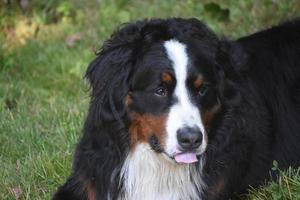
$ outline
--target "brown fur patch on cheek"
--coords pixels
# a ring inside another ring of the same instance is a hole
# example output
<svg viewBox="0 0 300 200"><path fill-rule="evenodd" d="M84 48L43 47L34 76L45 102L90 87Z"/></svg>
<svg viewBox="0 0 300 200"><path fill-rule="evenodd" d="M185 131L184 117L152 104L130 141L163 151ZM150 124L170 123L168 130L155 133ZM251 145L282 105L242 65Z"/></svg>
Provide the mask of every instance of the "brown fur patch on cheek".
<svg viewBox="0 0 300 200"><path fill-rule="evenodd" d="M156 116L148 114L143 114L133 113L131 119L131 124L129 128L129 132L131 137L131 148L134 148L138 143L147 142L152 135L154 135L158 138L159 142L159 144L163 146L164 144L165 139L166 135L166 124L167 114L159 115L161 116Z"/></svg>
<svg viewBox="0 0 300 200"><path fill-rule="evenodd" d="M219 103L217 104L212 108L204 113L204 115L203 119L204 125L206 129L209 129L212 121L214 119L215 113L216 115L219 111L221 107Z"/></svg>
<svg viewBox="0 0 300 200"><path fill-rule="evenodd" d="M200 88L204 81L203 76L199 74L193 83L193 85L196 89L200 89Z"/></svg>
<svg viewBox="0 0 300 200"><path fill-rule="evenodd" d="M173 79L170 73L166 72L164 72L163 74L162 72L161 79L162 81L168 84L171 84L173 81Z"/></svg>

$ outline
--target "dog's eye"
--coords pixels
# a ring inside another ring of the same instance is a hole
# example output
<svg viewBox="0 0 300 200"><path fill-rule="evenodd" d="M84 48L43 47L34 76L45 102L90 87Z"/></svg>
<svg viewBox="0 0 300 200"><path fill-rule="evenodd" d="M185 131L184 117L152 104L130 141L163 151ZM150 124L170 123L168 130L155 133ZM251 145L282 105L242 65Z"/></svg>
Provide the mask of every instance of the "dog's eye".
<svg viewBox="0 0 300 200"><path fill-rule="evenodd" d="M155 90L155 94L159 96L167 96L168 95L168 91L167 88L163 87L159 87Z"/></svg>
<svg viewBox="0 0 300 200"><path fill-rule="evenodd" d="M198 93L200 96L204 96L207 92L209 88L209 86L205 84L203 84L200 88L198 92Z"/></svg>

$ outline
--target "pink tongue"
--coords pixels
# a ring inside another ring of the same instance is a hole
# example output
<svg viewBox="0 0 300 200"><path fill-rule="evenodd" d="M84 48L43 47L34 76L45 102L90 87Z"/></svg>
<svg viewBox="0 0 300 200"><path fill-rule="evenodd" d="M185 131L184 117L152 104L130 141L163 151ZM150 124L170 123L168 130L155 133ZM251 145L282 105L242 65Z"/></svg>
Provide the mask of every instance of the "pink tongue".
<svg viewBox="0 0 300 200"><path fill-rule="evenodd" d="M183 154L178 154L174 156L176 161L176 162L181 163L187 163L185 164L197 162L198 160L195 153L181 153Z"/></svg>

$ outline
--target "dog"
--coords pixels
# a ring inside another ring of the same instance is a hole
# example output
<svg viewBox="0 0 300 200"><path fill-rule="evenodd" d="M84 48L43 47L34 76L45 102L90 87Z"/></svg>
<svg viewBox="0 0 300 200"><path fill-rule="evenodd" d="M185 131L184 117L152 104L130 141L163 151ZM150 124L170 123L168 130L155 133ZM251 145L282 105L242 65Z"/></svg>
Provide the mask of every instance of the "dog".
<svg viewBox="0 0 300 200"><path fill-rule="evenodd" d="M284 170L290 166L299 167L300 161L300 20L294 20L236 40L232 40L218 37L203 23L195 19L170 18L145 20L127 24L116 31L105 43L87 69L86 76L91 86L91 101L83 130L83 134L75 153L72 174L65 184L57 189L53 200L101 200L105 199L122 200L204 200L233 199L246 192L249 187L256 187L277 174L271 170L273 161L276 160L280 169Z"/></svg>

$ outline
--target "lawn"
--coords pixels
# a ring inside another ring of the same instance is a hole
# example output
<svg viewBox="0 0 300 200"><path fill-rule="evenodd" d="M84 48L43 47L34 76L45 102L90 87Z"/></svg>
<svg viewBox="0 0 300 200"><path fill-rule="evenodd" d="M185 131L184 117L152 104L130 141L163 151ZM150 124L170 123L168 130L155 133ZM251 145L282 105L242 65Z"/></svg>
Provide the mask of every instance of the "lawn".
<svg viewBox="0 0 300 200"><path fill-rule="evenodd" d="M0 168L0 200L27 199L41 200L49 199L57 186L63 183L70 172L73 152L80 135L89 99L89 88L83 77L86 67L94 56L94 52L120 23L146 18L169 17L195 17L204 21L221 36L236 38L300 15L300 2L296 0L266 0L262 1L208 0L199 1L195 0L180 1L170 0L95 0L91 1L77 0L33 0L20 5L19 1L10 0L0 0ZM300 199L300 169L291 169L282 173L277 182L266 183L266 186L256 190L251 190L251 194L243 199ZM274 170L281 170L276 168L276 162L274 162Z"/></svg>

